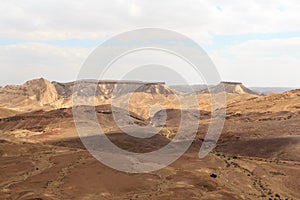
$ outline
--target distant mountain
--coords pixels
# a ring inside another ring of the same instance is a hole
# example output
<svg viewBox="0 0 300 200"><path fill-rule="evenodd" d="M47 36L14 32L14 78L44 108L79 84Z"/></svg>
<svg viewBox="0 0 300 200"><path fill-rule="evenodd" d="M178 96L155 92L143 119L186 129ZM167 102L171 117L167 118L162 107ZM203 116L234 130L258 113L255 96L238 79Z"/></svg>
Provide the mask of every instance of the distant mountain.
<svg viewBox="0 0 300 200"><path fill-rule="evenodd" d="M80 87L76 94L85 98L89 98L96 96L97 103L101 102L101 105L105 101L117 95L122 95L135 92L135 93L168 94L173 94L172 90L162 82L155 82L153 83L137 81L127 81L105 80L98 81L96 80L81 80L67 83L51 82L43 78L28 81L21 85L8 85L0 88L0 108L9 109L1 112L4 116L9 116L16 111L26 112L41 109L48 110L72 106L72 98L74 94L74 87L79 85Z"/></svg>
<svg viewBox="0 0 300 200"><path fill-rule="evenodd" d="M152 82L133 81L101 80L78 80L80 81L68 82L69 83L52 82L53 86L54 85L59 96L64 98L68 98L72 96L74 91L73 91L75 86L80 87L80 91L76 95L83 96L103 96L106 98L110 98L116 94L120 95L135 92L141 92L157 94L171 94L173 93L170 88L167 87L164 82Z"/></svg>
<svg viewBox="0 0 300 200"><path fill-rule="evenodd" d="M253 90L250 88L245 87L242 83L238 82L228 82L224 81L217 85L206 85L202 84L198 85L180 85L168 86L176 92L186 94L194 93L198 94L209 93L218 93L223 91L227 93L238 94L252 94L257 95L264 92L261 92L260 88L257 88L259 90Z"/></svg>
<svg viewBox="0 0 300 200"><path fill-rule="evenodd" d="M208 88L210 89L205 89L200 92L201 93L218 93L223 92L235 94L249 94L258 95L260 94L246 87L241 83L239 82L226 82L224 81L219 84L215 86L211 87Z"/></svg>
<svg viewBox="0 0 300 200"><path fill-rule="evenodd" d="M258 92L262 94L280 93L295 89L296 88L282 87L248 87L252 90Z"/></svg>
<svg viewBox="0 0 300 200"><path fill-rule="evenodd" d="M277 112L284 111L295 112L299 112L300 106L300 89L296 89L298 90L293 90L282 93L270 94L263 96L256 96L246 100L247 101L234 101L231 103L227 104L227 111L228 113L233 112L233 113L237 112L240 113L245 112L252 113L256 112L260 113L269 112Z"/></svg>
<svg viewBox="0 0 300 200"><path fill-rule="evenodd" d="M237 82L222 82L215 86L210 86L208 90L207 85L181 86L168 86L162 82L121 81L111 80L81 80L67 83L53 82L41 78L28 81L21 85L8 85L0 88L0 118L12 116L19 114L40 110L48 111L56 109L72 107L72 98L74 95L74 87L78 84L83 85L75 94L82 97L77 105L91 105L86 102L93 102L97 105L111 104L113 100L114 106L125 109L130 105L129 110L147 119L162 109L193 109L210 110L211 100L208 92L215 93L226 92L227 108L229 112L246 112L250 111L257 112L286 110L294 112L300 108L299 101L299 90L291 91L280 94L267 94L263 96L259 93L246 87L241 83ZM192 90L197 94L199 101L197 105L192 107ZM184 102L185 107L180 104L180 101Z"/></svg>

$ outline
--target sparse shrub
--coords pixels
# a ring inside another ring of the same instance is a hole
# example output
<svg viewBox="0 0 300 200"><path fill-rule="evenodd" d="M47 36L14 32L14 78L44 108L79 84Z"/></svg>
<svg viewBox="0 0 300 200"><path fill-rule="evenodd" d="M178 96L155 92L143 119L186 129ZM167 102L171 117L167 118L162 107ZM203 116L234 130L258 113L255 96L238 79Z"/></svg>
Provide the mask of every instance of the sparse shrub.
<svg viewBox="0 0 300 200"><path fill-rule="evenodd" d="M269 190L268 195L271 195L272 193L272 191L270 191Z"/></svg>
<svg viewBox="0 0 300 200"><path fill-rule="evenodd" d="M275 175L286 175L283 173L275 171L271 171L270 174Z"/></svg>
<svg viewBox="0 0 300 200"><path fill-rule="evenodd" d="M211 176L209 177L216 178L217 178L217 174L213 173L209 175Z"/></svg>

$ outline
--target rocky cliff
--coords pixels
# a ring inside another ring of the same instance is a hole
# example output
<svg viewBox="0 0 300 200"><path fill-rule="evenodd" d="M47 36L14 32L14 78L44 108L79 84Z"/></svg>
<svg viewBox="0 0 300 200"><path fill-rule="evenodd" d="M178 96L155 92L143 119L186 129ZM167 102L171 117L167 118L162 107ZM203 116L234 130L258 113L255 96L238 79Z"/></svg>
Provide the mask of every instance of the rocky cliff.
<svg viewBox="0 0 300 200"><path fill-rule="evenodd" d="M226 82L224 81L219 84L215 86L211 87L208 89L203 90L199 93L218 93L223 92L235 94L251 94L258 95L258 93L253 91L246 87L240 82Z"/></svg>

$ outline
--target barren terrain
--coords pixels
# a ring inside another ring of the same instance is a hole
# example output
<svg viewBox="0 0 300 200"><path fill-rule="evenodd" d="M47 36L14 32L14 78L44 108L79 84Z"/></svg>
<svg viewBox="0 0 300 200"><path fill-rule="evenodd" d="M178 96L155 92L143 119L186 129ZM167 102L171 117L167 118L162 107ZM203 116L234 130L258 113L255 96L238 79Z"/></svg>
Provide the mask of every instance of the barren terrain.
<svg viewBox="0 0 300 200"><path fill-rule="evenodd" d="M99 123L110 140L119 147L132 152L146 153L159 149L168 144L176 134L179 127L181 113L185 114L184 123L188 125L192 121L196 119L199 123L198 131L193 143L186 153L169 166L155 172L140 174L130 174L111 169L97 160L87 151L79 138L75 127L72 110L73 83L52 83L44 79L36 79L19 86L5 86L0 89L0 199L142 199L212 199L300 199L300 155L300 90L294 90L281 93L262 95L248 89L240 83L224 83L227 104L225 124L215 149L202 159L197 156L211 120L211 100L206 88L197 93L198 105L192 108L180 106L179 99L182 98L189 102L191 94L173 91L162 83L144 85L134 92L123 83L120 95L114 96L110 92L114 87L115 82L103 82L97 84L97 88L95 113ZM130 130L135 125L142 127L149 126L161 130L155 136L144 139L129 136L120 129L118 122ZM130 97L129 112L124 109L124 101ZM218 94L220 86L215 86L210 90ZM166 114L166 119L162 118L162 113ZM114 108L115 114L111 106L112 100ZM113 114L120 116L117 120ZM80 105L84 109L88 105Z"/></svg>

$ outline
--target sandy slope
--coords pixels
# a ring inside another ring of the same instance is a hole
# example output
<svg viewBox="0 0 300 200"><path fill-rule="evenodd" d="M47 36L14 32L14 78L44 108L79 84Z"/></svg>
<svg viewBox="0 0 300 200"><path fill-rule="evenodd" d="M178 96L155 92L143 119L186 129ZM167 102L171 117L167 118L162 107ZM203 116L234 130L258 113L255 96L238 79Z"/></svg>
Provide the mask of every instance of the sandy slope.
<svg viewBox="0 0 300 200"><path fill-rule="evenodd" d="M20 114L20 112L15 110L4 108L0 108L0 118L10 117L15 115Z"/></svg>

